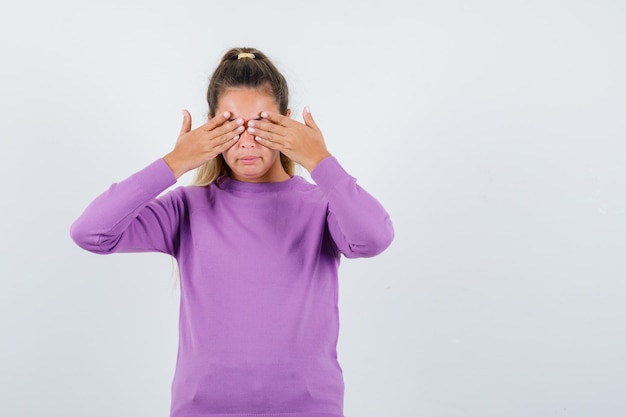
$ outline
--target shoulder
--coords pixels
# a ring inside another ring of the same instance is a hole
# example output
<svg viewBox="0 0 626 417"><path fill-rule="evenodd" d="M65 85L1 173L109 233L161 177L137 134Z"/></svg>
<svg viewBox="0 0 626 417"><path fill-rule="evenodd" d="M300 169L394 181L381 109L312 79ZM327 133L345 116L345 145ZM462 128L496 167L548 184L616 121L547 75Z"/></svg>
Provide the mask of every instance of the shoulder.
<svg viewBox="0 0 626 417"><path fill-rule="evenodd" d="M291 193L297 198L314 201L325 201L325 196L323 190L315 182L311 182L305 178L296 174L291 180L293 185L290 189Z"/></svg>
<svg viewBox="0 0 626 417"><path fill-rule="evenodd" d="M296 174L292 177L291 181L292 185L292 190L300 192L308 192L317 190L319 188L316 184L311 182L302 176Z"/></svg>
<svg viewBox="0 0 626 417"><path fill-rule="evenodd" d="M210 194L215 187L207 186L180 185L163 193L158 199L162 201L168 201L185 206L198 201L206 200L206 196Z"/></svg>

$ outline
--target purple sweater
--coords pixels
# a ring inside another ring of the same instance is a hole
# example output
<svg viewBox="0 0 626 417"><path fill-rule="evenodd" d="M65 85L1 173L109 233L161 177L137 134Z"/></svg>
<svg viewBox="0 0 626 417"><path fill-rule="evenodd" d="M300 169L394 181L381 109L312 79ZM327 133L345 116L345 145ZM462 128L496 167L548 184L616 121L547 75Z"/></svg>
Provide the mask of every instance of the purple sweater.
<svg viewBox="0 0 626 417"><path fill-rule="evenodd" d="M341 417L343 413L343 378L336 351L339 328L337 272L341 253L348 258L369 257L379 254L392 242L394 232L388 214L376 200L356 184L356 180L345 172L333 156L321 162L311 174L316 186L297 176L278 183L249 183L222 178L207 187L192 186L178 187L158 197L177 181L166 163L159 159L97 197L71 227L71 236L80 247L95 253L158 251L174 256L179 264L181 293L178 358L172 388L171 417Z"/></svg>

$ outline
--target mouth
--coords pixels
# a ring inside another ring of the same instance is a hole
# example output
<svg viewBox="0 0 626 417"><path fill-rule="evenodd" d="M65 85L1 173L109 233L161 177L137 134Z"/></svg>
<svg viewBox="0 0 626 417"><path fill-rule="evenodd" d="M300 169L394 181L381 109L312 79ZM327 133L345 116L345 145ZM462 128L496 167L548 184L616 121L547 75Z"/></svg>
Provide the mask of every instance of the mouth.
<svg viewBox="0 0 626 417"><path fill-rule="evenodd" d="M260 158L255 156L246 156L239 158L239 161L244 164L247 165L256 163Z"/></svg>

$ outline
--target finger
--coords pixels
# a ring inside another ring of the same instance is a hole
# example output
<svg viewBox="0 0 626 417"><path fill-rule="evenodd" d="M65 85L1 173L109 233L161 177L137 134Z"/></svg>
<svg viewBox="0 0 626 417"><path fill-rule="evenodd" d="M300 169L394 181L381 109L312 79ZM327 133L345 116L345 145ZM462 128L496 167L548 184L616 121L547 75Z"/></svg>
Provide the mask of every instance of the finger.
<svg viewBox="0 0 626 417"><path fill-rule="evenodd" d="M179 136L183 135L191 130L192 123L191 116L188 111L185 108L183 111L183 120Z"/></svg>
<svg viewBox="0 0 626 417"><path fill-rule="evenodd" d="M239 119L228 121L211 129L210 129L205 124L204 130L205 134L208 139L212 141L216 140L221 143L233 138L234 136L239 135L245 130L244 123L244 119L238 118Z"/></svg>
<svg viewBox="0 0 626 417"><path fill-rule="evenodd" d="M285 133L280 131L285 129L283 127L272 122L267 119L261 120L252 120L248 122L247 126L247 131L250 135L259 137L267 141L276 141L276 138L281 136Z"/></svg>
<svg viewBox="0 0 626 417"><path fill-rule="evenodd" d="M207 131L210 131L222 125L228 121L231 116L230 112L227 112L227 111L220 114L218 114L214 117L211 117L208 122L204 124L203 129Z"/></svg>
<svg viewBox="0 0 626 417"><path fill-rule="evenodd" d="M244 132L245 128L245 127L240 125L240 126L235 129L236 130L231 130L227 132L222 135L222 143L227 143L230 141L236 142L240 137L240 135Z"/></svg>
<svg viewBox="0 0 626 417"><path fill-rule="evenodd" d="M280 144L270 141L272 140L265 139L259 136L255 136L254 138L256 142L257 142L261 145L266 147L272 150L281 150L281 148Z"/></svg>
<svg viewBox="0 0 626 417"><path fill-rule="evenodd" d="M238 139L240 135L245 131L244 120L240 118L233 121L228 122L228 123L221 126L215 131L224 136L228 139L234 139L232 138Z"/></svg>
<svg viewBox="0 0 626 417"><path fill-rule="evenodd" d="M283 146L284 138L279 132L274 131L276 125L270 123L266 123L260 128L250 126L251 121L246 132L254 137L256 141L272 149L277 149ZM253 125L258 127L258 124Z"/></svg>
<svg viewBox="0 0 626 417"><path fill-rule="evenodd" d="M222 143L217 147L216 146L217 153L221 153L224 152L236 144L240 137L240 135L237 135L233 137L229 137Z"/></svg>
<svg viewBox="0 0 626 417"><path fill-rule="evenodd" d="M315 121L311 113L310 107L306 106L303 112L303 119L306 125L312 128L317 131L319 131L320 130Z"/></svg>
<svg viewBox="0 0 626 417"><path fill-rule="evenodd" d="M286 136L290 130L302 124L277 113L271 115L263 111L263 114L269 117L260 119L248 121L247 125L249 134L261 136L264 139L273 141L282 140L279 138ZM270 119L271 116L274 120Z"/></svg>
<svg viewBox="0 0 626 417"><path fill-rule="evenodd" d="M281 126L288 127L291 123L295 122L290 118L279 113L268 112L264 111L260 113L260 115L262 119L270 121Z"/></svg>

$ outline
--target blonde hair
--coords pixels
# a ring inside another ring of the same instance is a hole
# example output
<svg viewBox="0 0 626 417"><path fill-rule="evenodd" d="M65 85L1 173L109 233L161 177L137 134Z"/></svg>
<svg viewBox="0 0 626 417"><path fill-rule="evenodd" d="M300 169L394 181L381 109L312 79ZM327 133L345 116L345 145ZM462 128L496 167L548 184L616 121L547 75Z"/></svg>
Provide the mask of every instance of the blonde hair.
<svg viewBox="0 0 626 417"><path fill-rule="evenodd" d="M214 117L220 96L227 88L240 87L262 89L270 92L275 99L281 113L286 116L288 109L288 86L284 77L267 57L267 56L257 49L243 47L241 48L233 48L225 53L210 80L207 95L210 117ZM195 178L192 184L198 186L206 186L223 176L230 176L231 171L221 154L197 169ZM295 163L281 152L280 159L283 169L292 177L295 173Z"/></svg>

